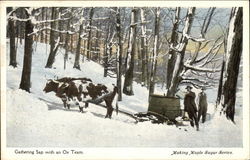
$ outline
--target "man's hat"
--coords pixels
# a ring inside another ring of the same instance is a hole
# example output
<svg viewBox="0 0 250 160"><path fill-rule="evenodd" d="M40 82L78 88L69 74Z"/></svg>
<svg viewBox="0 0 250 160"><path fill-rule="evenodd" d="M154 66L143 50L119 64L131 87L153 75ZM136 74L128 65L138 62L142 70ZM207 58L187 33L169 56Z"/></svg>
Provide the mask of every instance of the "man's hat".
<svg viewBox="0 0 250 160"><path fill-rule="evenodd" d="M187 86L186 89L189 89L187 88L192 89L192 87L191 86Z"/></svg>

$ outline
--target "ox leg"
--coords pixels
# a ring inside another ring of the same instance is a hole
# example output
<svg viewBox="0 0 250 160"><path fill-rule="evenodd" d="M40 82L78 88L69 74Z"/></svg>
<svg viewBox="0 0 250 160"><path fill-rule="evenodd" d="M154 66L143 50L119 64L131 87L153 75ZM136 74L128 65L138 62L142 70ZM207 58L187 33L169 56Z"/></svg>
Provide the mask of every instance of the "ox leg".
<svg viewBox="0 0 250 160"><path fill-rule="evenodd" d="M82 108L79 104L79 112L82 113L83 113L83 106Z"/></svg>
<svg viewBox="0 0 250 160"><path fill-rule="evenodd" d="M64 107L65 109L66 107L67 99L64 97L61 98L61 99L63 103Z"/></svg>
<svg viewBox="0 0 250 160"><path fill-rule="evenodd" d="M107 100L105 100L105 101L107 108L107 112L105 118L110 118L111 120L112 112L113 112L113 108L111 102Z"/></svg>
<svg viewBox="0 0 250 160"><path fill-rule="evenodd" d="M70 99L68 97L67 104L67 108L70 109L70 104L69 103Z"/></svg>
<svg viewBox="0 0 250 160"><path fill-rule="evenodd" d="M113 111L113 107L111 106L109 113L109 118L111 119Z"/></svg>
<svg viewBox="0 0 250 160"><path fill-rule="evenodd" d="M86 109L89 105L89 103L87 102L85 102L85 107Z"/></svg>
<svg viewBox="0 0 250 160"><path fill-rule="evenodd" d="M66 100L62 100L63 102L64 108L66 108Z"/></svg>
<svg viewBox="0 0 250 160"><path fill-rule="evenodd" d="M82 114L83 112L84 103L83 102L79 102L79 110Z"/></svg>
<svg viewBox="0 0 250 160"><path fill-rule="evenodd" d="M105 118L108 118L109 109L107 101L105 100L106 105L107 109L107 114L106 112Z"/></svg>

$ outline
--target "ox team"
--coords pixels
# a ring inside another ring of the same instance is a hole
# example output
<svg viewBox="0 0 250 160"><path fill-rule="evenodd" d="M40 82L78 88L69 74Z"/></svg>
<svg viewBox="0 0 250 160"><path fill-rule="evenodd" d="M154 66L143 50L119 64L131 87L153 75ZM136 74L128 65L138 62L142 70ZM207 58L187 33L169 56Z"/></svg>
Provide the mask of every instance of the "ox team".
<svg viewBox="0 0 250 160"><path fill-rule="evenodd" d="M111 118L113 110L112 103L118 90L116 86L113 87L113 89L108 89L108 87L102 84L99 84L95 85L90 78L73 78L65 77L60 79L54 80L48 80L45 87L43 91L46 93L51 92L55 92L57 97L61 98L62 102L63 100L64 107L70 109L70 103L73 102L79 106L80 113L81 112L83 112L83 108L84 108L88 107L88 103L91 102L97 104L103 102L101 101L105 101L107 109L107 113L105 117L106 118Z"/></svg>

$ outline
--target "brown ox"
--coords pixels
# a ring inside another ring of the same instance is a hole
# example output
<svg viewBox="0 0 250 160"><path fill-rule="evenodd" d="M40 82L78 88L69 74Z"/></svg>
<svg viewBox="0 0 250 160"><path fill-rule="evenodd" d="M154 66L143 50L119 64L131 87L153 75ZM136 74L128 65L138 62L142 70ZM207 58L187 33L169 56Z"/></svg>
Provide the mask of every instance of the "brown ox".
<svg viewBox="0 0 250 160"><path fill-rule="evenodd" d="M56 93L56 96L62 99L65 109L67 104L67 106L69 110L70 106L69 102L73 101L79 105L79 108L80 112L83 112L83 106L87 107L89 102L92 103L98 104L102 102L103 101L105 101L107 108L107 113L105 117L106 118L111 118L113 110L112 103L117 92L117 87L114 87L113 90L109 91L105 85L100 84L94 85L90 79L86 78L69 78L67 77L56 80L48 80L44 89L45 92L47 93L52 91Z"/></svg>
<svg viewBox="0 0 250 160"><path fill-rule="evenodd" d="M73 78L66 77L59 79L55 80L51 80L51 79L47 81L45 88L42 90L46 93L51 92L55 92L57 97L61 98L61 99L63 102L65 109L67 104L68 109L70 109L70 106L68 102L74 98L75 97L79 100L77 101L81 101L81 94L82 92L77 87L74 83L73 81L76 80L81 81L82 84L92 82L90 79L86 78ZM80 88L81 90L81 85Z"/></svg>

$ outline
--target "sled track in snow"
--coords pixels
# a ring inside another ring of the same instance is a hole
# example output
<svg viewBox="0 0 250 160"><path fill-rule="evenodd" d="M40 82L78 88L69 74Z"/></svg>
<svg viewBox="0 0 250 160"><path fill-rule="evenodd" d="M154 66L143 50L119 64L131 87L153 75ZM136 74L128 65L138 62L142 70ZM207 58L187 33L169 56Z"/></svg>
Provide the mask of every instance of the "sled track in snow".
<svg viewBox="0 0 250 160"><path fill-rule="evenodd" d="M140 122L149 121L153 122L155 120L157 120L156 121L161 119L163 121L170 122L170 120L166 117L162 115L155 112L150 111L146 112L141 112L134 114L128 112L123 110L119 110L113 109L115 110L119 113L120 113L129 117L135 120L134 124L135 123L136 124ZM62 104L53 102L51 102L42 98L37 98L47 103L49 110L60 110L74 112L80 112L77 110L73 110L65 109ZM108 108L103 104L97 103L94 101L88 101L88 103L89 103L96 104L94 105L104 108ZM157 119L153 119L145 117L137 116L140 115L146 114L155 116ZM103 117L98 114L93 112L91 112L94 116ZM173 122L170 124L173 124L177 126L181 126L183 125L178 125L178 123ZM61 107L56 107L56 106L60 106ZM84 113L86 113L85 111Z"/></svg>
<svg viewBox="0 0 250 160"><path fill-rule="evenodd" d="M67 111L78 112L80 111L74 110L65 109L62 104L57 103L46 100L42 98L38 98L38 99L43 101L46 102L47 106L48 104L49 110L60 110ZM131 113L121 110L118 109L118 113L124 114L125 115L129 117L134 119L136 124L138 122L138 118ZM108 108L104 105L99 103L100 104L97 104L93 102L87 102L90 103L94 104L103 108ZM60 106L61 107L56 107L56 106ZM115 108L114 110L116 110Z"/></svg>

